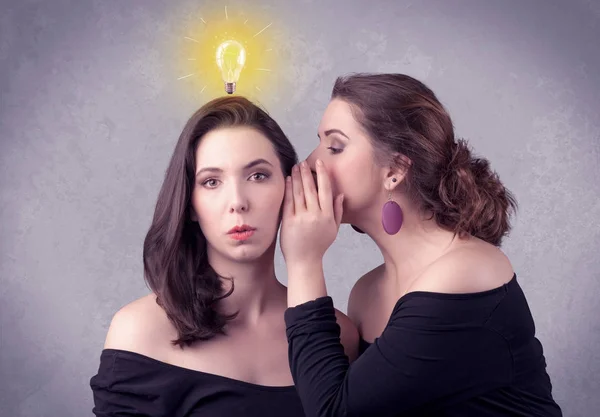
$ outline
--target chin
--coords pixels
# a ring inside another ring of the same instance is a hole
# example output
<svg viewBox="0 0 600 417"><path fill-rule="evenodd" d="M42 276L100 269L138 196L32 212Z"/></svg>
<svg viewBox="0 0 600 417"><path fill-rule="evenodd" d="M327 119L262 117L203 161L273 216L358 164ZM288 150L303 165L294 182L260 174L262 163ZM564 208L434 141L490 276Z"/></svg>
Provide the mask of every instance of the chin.
<svg viewBox="0 0 600 417"><path fill-rule="evenodd" d="M267 248L262 245L243 244L231 249L233 250L229 251L229 257L233 260L237 262L251 262L256 261L260 259L266 254Z"/></svg>

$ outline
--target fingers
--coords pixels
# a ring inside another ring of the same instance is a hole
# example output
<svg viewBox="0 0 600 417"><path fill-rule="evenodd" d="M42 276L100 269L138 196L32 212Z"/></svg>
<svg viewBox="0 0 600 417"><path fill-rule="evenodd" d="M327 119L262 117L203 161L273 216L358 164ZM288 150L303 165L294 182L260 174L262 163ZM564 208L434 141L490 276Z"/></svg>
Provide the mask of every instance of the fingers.
<svg viewBox="0 0 600 417"><path fill-rule="evenodd" d="M285 181L285 191L283 205L283 217L289 216L293 216L295 211L294 208L294 200L292 186L292 177L288 176Z"/></svg>
<svg viewBox="0 0 600 417"><path fill-rule="evenodd" d="M321 160L316 160L316 166L318 189L318 198L321 209L324 213L331 215L333 218L333 199L331 185L328 174Z"/></svg>
<svg viewBox="0 0 600 417"><path fill-rule="evenodd" d="M300 170L306 206L308 210L319 210L319 202L316 188L312 174L305 160L300 165Z"/></svg>
<svg viewBox="0 0 600 417"><path fill-rule="evenodd" d="M295 214L306 210L306 204L302 182L299 165L295 165L292 169L292 189L294 202L294 206Z"/></svg>

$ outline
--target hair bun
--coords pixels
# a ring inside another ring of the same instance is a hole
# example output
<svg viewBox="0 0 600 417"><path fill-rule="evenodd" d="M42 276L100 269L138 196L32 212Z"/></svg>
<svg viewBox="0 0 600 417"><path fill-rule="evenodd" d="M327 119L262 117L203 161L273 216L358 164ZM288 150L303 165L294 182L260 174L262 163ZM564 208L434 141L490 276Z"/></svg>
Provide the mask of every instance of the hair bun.
<svg viewBox="0 0 600 417"><path fill-rule="evenodd" d="M496 174L491 168L488 159L474 157L465 139L459 139L452 148L452 153L439 185L439 196L443 203L443 209L434 214L440 223L449 227L459 234L469 234L499 246L502 239L510 230L509 216L516 208L516 202L513 196L503 185Z"/></svg>
<svg viewBox="0 0 600 417"><path fill-rule="evenodd" d="M448 168L462 168L469 169L473 159L471 151L468 145L464 139L460 139L455 141L453 146L451 147L452 151L448 165Z"/></svg>

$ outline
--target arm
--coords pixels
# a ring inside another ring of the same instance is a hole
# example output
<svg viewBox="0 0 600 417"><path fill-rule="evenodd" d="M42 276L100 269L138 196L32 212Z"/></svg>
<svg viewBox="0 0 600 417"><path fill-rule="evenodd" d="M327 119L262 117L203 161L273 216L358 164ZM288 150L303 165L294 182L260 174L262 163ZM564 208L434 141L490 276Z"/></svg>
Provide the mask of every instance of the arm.
<svg viewBox="0 0 600 417"><path fill-rule="evenodd" d="M290 268L288 274L288 305L293 306L304 302L308 300L319 298L327 294L323 276L323 269L317 266L313 268ZM356 327L348 317L338 310L335 310L335 319L340 328L338 334L344 351L350 362L354 361L358 356L358 351L359 335ZM305 280L298 278L304 274L318 275L322 278L319 280Z"/></svg>
<svg viewBox="0 0 600 417"><path fill-rule="evenodd" d="M433 303L425 309L420 305L424 300L414 298L397 306L390 322L377 342L350 365L339 342L339 330L335 323L335 315L331 298L322 297L287 310L285 315L289 345L290 364L293 377L307 415L325 417L342 416L346 417L371 415L394 416L435 403L442 404L445 398L460 399L478 394L507 383L510 378L511 357L505 342L499 335L481 327L440 326L440 318L448 314Z"/></svg>

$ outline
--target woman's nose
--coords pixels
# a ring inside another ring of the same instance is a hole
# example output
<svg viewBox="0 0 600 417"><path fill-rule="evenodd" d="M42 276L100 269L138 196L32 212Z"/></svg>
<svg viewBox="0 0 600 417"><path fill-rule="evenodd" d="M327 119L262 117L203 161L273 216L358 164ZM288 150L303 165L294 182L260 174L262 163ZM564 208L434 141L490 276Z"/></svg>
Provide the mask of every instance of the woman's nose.
<svg viewBox="0 0 600 417"><path fill-rule="evenodd" d="M247 197L239 187L234 187L232 191L231 200L229 206L229 212L232 213L238 212L237 213L248 211L249 207L249 202Z"/></svg>

